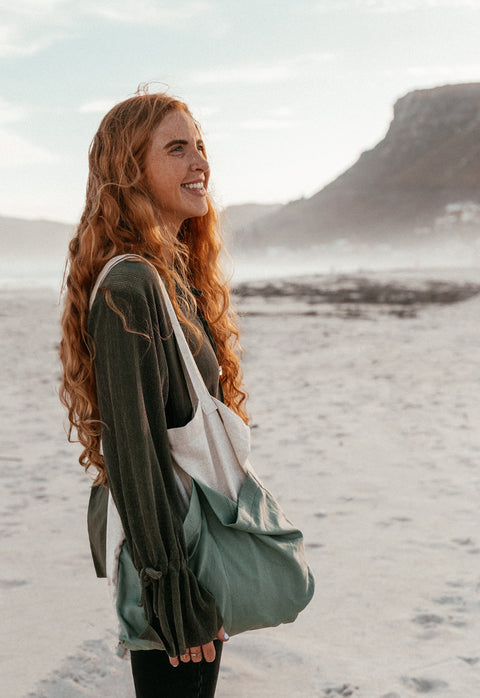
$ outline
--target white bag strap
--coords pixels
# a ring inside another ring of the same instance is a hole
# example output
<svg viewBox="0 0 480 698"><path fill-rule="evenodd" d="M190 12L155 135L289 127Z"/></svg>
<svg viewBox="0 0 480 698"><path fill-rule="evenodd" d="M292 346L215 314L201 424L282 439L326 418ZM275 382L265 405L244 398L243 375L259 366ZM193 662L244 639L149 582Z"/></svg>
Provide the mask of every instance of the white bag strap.
<svg viewBox="0 0 480 698"><path fill-rule="evenodd" d="M155 270L160 289L165 302L181 357L188 389L194 408L196 402L200 402L205 415L215 411L217 407L204 382L181 327L163 281L158 271L144 257L134 254L125 254L114 257L108 261L100 273L92 290L88 307L91 309L98 290L112 268L122 261L139 260L148 264Z"/></svg>
<svg viewBox="0 0 480 698"><path fill-rule="evenodd" d="M135 259L144 259L140 255L128 254L124 254L111 258L105 265L98 276L96 281L91 292L89 302L89 309L91 310L94 301L97 294L98 290L110 271L115 266L119 263L130 258Z"/></svg>

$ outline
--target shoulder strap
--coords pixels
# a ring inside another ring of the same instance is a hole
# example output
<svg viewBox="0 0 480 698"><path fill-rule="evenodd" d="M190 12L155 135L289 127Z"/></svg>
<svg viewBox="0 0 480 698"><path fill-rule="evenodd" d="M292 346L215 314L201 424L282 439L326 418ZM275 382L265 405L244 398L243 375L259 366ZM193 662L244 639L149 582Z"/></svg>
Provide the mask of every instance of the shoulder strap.
<svg viewBox="0 0 480 698"><path fill-rule="evenodd" d="M215 402L208 391L186 340L163 281L157 269L147 260L139 255L133 254L125 254L114 257L107 262L100 273L92 290L88 307L91 309L99 288L113 267L124 261L141 261L148 264L155 270L158 282L170 319L179 350L187 384L193 405L200 401L204 413L209 414L217 409Z"/></svg>
<svg viewBox="0 0 480 698"><path fill-rule="evenodd" d="M119 255L112 258L107 262L101 271L94 285L90 296L89 303L89 309L91 310L94 301L97 294L98 290L112 268L121 262L129 259L133 260L137 260L147 261L139 255L131 254L125 254L123 255Z"/></svg>

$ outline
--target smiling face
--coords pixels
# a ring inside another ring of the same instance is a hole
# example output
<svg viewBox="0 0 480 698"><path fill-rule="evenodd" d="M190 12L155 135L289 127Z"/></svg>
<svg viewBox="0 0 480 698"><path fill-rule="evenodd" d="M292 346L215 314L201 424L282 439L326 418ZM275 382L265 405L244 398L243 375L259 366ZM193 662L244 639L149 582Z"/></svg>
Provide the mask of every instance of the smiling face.
<svg viewBox="0 0 480 698"><path fill-rule="evenodd" d="M173 235L177 234L182 224L186 219L205 215L208 210L207 191L209 176L209 166L205 156L204 145L197 128L191 116L185 112L176 110L168 113L154 131L146 157L145 164L146 183L151 197L162 221L169 229Z"/></svg>

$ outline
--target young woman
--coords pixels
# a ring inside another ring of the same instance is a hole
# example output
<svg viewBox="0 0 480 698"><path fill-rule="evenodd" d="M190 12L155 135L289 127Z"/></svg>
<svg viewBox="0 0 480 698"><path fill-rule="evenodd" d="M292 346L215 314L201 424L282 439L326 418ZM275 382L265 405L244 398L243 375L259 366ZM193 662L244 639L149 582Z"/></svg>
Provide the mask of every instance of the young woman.
<svg viewBox="0 0 480 698"><path fill-rule="evenodd" d="M105 116L91 144L85 209L70 245L60 353L64 369L61 398L68 409L70 433L75 429L83 449L79 463L97 472L90 496L88 523L93 558L98 576L106 576L106 523L109 491L121 520L126 539L120 554L121 569L132 569L141 590L141 603L128 606L126 590L115 599L122 629L121 642L132 649L131 663L138 698L214 696L222 645L227 638L214 599L189 570L182 525L186 512L169 451L167 429L184 426L192 417L192 407L171 325L155 272L160 273L210 394L222 400L247 421L237 350L239 333L230 306L228 289L219 269L220 240L218 218L208 192L209 166L200 130L185 104L165 94L140 94L119 104ZM98 275L109 259L127 252L145 259L122 261L109 272L89 309L90 296ZM134 636L138 613L142 614L143 631Z"/></svg>

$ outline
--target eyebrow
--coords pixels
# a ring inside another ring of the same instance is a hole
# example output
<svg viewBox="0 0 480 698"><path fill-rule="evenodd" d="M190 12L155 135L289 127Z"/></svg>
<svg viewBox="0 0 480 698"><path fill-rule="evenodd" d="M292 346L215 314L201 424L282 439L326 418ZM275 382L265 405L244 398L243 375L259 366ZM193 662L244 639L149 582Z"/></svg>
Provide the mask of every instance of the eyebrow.
<svg viewBox="0 0 480 698"><path fill-rule="evenodd" d="M179 139L175 139L167 143L164 147L164 149L167 149L174 145L188 145L188 141ZM202 140L198 139L196 142L197 146L199 144L204 145Z"/></svg>

